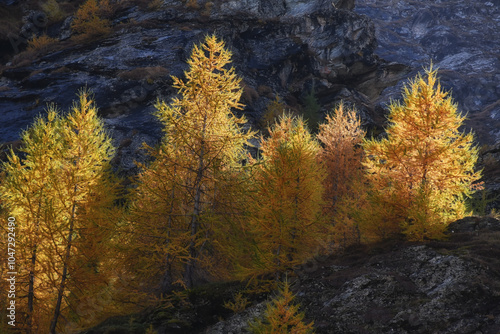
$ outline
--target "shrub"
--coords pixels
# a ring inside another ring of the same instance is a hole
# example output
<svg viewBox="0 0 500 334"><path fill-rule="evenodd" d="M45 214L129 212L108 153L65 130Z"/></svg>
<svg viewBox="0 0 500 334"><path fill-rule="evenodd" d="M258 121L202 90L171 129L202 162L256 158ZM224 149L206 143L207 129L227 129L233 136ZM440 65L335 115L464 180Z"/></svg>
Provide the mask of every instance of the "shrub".
<svg viewBox="0 0 500 334"><path fill-rule="evenodd" d="M35 37L29 41L28 40L28 45L27 52L43 53L49 50L51 46L52 46L59 41L58 40L54 38L52 38L44 34L38 37Z"/></svg>
<svg viewBox="0 0 500 334"><path fill-rule="evenodd" d="M71 27L75 33L80 34L82 38L89 38L99 36L103 36L109 34L111 30L109 20L103 18L111 15L112 9L108 0L87 0L77 11Z"/></svg>
<svg viewBox="0 0 500 334"><path fill-rule="evenodd" d="M66 17L66 13L61 9L57 1L55 0L48 0L48 1L44 3L41 5L42 9L47 16L51 22L57 22L62 20Z"/></svg>
<svg viewBox="0 0 500 334"><path fill-rule="evenodd" d="M239 292L234 296L234 302L228 301L224 303L224 307L236 313L243 312L250 303L246 297L243 297L243 293Z"/></svg>

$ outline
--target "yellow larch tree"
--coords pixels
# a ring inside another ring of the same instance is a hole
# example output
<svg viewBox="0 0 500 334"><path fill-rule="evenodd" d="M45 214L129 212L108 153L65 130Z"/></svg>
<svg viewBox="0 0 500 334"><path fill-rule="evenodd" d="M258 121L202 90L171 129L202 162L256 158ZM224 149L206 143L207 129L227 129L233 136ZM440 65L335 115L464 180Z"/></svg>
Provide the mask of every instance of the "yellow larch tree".
<svg viewBox="0 0 500 334"><path fill-rule="evenodd" d="M249 273L256 275L267 273L272 273L278 278L318 250L318 246L326 236L325 230L321 218L323 187L323 183L326 173L322 164L318 162L319 144L312 136L302 118L285 115L269 130L270 137L261 141L261 148L262 160L257 164L254 176L255 189L251 203L251 212L248 223L255 239L255 262Z"/></svg>
<svg viewBox="0 0 500 334"><path fill-rule="evenodd" d="M51 191L50 184L53 176L51 172L55 165L53 160L61 148L60 136L58 129L60 120L56 108L52 105L48 110L46 118L38 117L31 128L23 132L22 137L23 147L19 150L26 158L22 159L11 150L7 161L2 165L4 176L0 189L0 194L4 207L8 213L18 221L17 228L17 250L19 250L17 261L18 266L26 268L19 278L28 284L19 285L19 301L26 301L26 305L18 304L21 310L25 309L25 318L21 323L28 334L43 330L44 324L49 317L47 300L43 297L50 293L50 285L44 278L39 257L45 258L53 253L46 254L51 247L49 239L43 227L51 223L54 218L54 211L49 195Z"/></svg>
<svg viewBox="0 0 500 334"><path fill-rule="evenodd" d="M357 221L353 218L353 214L360 202L364 192L363 182L364 178L362 162L363 152L361 145L366 132L361 128L361 121L354 109L349 109L342 103L335 108L333 113L327 115L325 122L319 125L318 139L323 145L319 155L321 160L327 168L327 176L325 182L325 191L324 195L325 205L323 212L333 225L334 242L343 246L360 241L360 233Z"/></svg>
<svg viewBox="0 0 500 334"><path fill-rule="evenodd" d="M5 209L19 222L21 261L26 271L21 274L28 277L19 288L27 297L25 308L26 319L22 325L28 333L46 332L51 333L77 329L89 324L77 310L77 306L89 296L106 287L108 283L105 255L113 228L113 221L108 213L112 210L116 186L110 174L109 162L113 152L110 139L104 130L102 122L97 115L97 110L87 91L80 91L79 103L74 103L73 110L65 117L61 117L54 107L50 107L46 118L39 117L31 128L24 132L22 153L19 157L13 151L3 166L5 177L0 188L0 193ZM58 321L63 314L65 321Z"/></svg>
<svg viewBox="0 0 500 334"><path fill-rule="evenodd" d="M186 81L173 77L174 85L180 95L168 104L162 101L156 104L156 115L163 124L165 135L158 149L149 148L154 162L144 167L139 179L139 185L134 195L131 225L141 239L142 255L147 257L148 249L155 250L160 265L150 269L161 276L159 290L167 293L173 282L180 281L188 287L196 283L197 270L210 266L210 253L214 245L214 235L222 222L212 219L226 207L219 202L227 197L220 193L227 188L227 183L246 157L246 146L255 133L243 130L246 118L236 116L231 109L241 109L242 105L238 102L241 96L240 79L235 73L234 68L226 68L231 58L231 52L225 49L224 43L212 35L206 37L203 44L195 46L188 62L189 70L185 72ZM147 220L134 218L135 215L149 216Z"/></svg>
<svg viewBox="0 0 500 334"><path fill-rule="evenodd" d="M58 249L61 262L55 270L58 274L57 298L50 330L55 334L59 317L62 311L71 311L67 295L71 292L74 301L81 302L88 291L95 291L95 286L89 286L89 282L102 287L106 282L107 277L98 277L106 272L103 267L102 259L110 242L109 238L113 231L113 220L109 214L113 207L113 202L116 198L116 186L111 175L110 161L114 155L114 148L101 120L97 114L97 108L89 92L83 89L79 94L79 101L74 103L68 115L62 120L60 129L63 148L58 159L59 165L52 185L59 209L56 221L59 226L51 231L57 235L54 244ZM66 301L63 305L63 296Z"/></svg>
<svg viewBox="0 0 500 334"><path fill-rule="evenodd" d="M480 178L480 173L474 170L478 152L473 143L473 135L462 133L460 129L464 120L448 93L443 91L437 79L437 71L430 67L426 72L426 77L419 75L404 88L402 102L391 102L387 138L380 140L365 140L364 145L366 156L364 162L372 188L370 195L371 211L366 214L366 227L372 231L374 235L385 236L402 231L410 240L421 240L425 238L440 238L449 223L467 214L465 200L473 192L472 183Z"/></svg>
<svg viewBox="0 0 500 334"><path fill-rule="evenodd" d="M280 288L279 295L274 298L268 305L263 318L250 323L250 331L255 334L310 334L314 333L313 326L313 322L306 324L304 321L305 314L299 311L299 304L296 303L294 294L290 290L290 284L285 281Z"/></svg>

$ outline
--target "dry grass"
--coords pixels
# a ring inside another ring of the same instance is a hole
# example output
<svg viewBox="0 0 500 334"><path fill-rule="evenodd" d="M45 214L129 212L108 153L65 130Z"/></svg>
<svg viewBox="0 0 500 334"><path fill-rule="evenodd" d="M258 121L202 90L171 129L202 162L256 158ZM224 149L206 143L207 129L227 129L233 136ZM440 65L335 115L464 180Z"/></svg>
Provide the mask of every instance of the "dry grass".
<svg viewBox="0 0 500 334"><path fill-rule="evenodd" d="M264 96L270 98L274 98L274 94L272 88L268 86L264 85L259 85L257 89L257 93L258 91L259 95Z"/></svg>
<svg viewBox="0 0 500 334"><path fill-rule="evenodd" d="M241 97L242 101L246 104L252 104L254 101L255 100L259 98L259 95L257 91L252 87L243 82L242 81L241 85L243 89L243 92Z"/></svg>
<svg viewBox="0 0 500 334"><path fill-rule="evenodd" d="M58 22L64 20L67 16L68 14L64 11L56 0L47 0L47 1L41 4L41 7L44 12L47 16L49 20L49 22Z"/></svg>

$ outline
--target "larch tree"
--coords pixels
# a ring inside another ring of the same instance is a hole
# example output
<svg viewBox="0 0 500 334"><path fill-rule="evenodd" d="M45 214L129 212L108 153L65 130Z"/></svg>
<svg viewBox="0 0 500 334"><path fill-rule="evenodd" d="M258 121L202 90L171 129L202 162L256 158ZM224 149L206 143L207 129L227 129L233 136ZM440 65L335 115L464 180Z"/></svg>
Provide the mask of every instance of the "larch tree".
<svg viewBox="0 0 500 334"><path fill-rule="evenodd" d="M18 257L18 265L26 268L25 275L21 280L28 283L20 286L19 295L26 299L26 310L25 329L27 333L37 332L43 328L43 322L48 316L45 312L48 308L43 297L50 289L41 270L40 261L38 257L41 251L43 257L48 257L47 249L50 249L49 239L43 226L51 223L54 218L54 212L49 195L51 191L50 185L52 176L51 171L54 167L54 160L61 148L60 136L58 130L60 119L55 107L51 105L47 113L47 117L38 117L31 128L23 132L22 137L23 146L20 150L25 157L22 161L12 150L2 167L5 174L0 189L0 194L6 211L18 221L18 231L17 248L22 253Z"/></svg>
<svg viewBox="0 0 500 334"><path fill-rule="evenodd" d="M105 239L111 235L112 227L111 215L106 214L111 210L116 194L116 185L112 182L110 161L114 155L114 148L101 120L97 114L97 108L88 91L82 90L79 95L79 101L74 103L70 113L63 119L60 129L63 148L57 160L59 165L53 176L54 180L52 186L59 210L57 218L57 227L51 231L58 234L53 245L58 248L60 259L58 274L57 298L50 329L51 333L56 334L57 323L63 307L63 298L71 288L79 285L79 279L84 282L88 277L98 273L103 250L110 241ZM71 293L84 297L75 290Z"/></svg>
<svg viewBox="0 0 500 334"><path fill-rule="evenodd" d="M0 194L5 208L19 223L19 229L22 236L20 242L25 251L21 259L27 271L26 286L21 287L27 298L26 324L27 332L54 332L69 329L77 329L82 320L75 308L86 296L104 288L107 284L103 259L112 229L112 220L108 214L113 205L115 184L110 176L109 162L113 152L110 141L97 115L97 111L87 91L82 91L71 112L65 117L61 117L54 107L50 107L46 118L39 117L32 127L22 134L23 145L21 157L12 152L3 167L5 177L0 188ZM58 323L62 314L66 320L62 323Z"/></svg>
<svg viewBox="0 0 500 334"><path fill-rule="evenodd" d="M324 213L332 223L335 242L344 246L351 243L360 241L360 235L357 223L353 216L357 206L354 202L359 203L364 191L363 182L363 168L362 164L363 150L361 146L365 133L361 126L361 121L354 109L349 109L342 103L335 108L333 113L327 115L325 122L319 125L319 132L317 137L323 145L319 155L321 160L327 168L327 176L325 182L325 191L324 196L325 202Z"/></svg>
<svg viewBox="0 0 500 334"><path fill-rule="evenodd" d="M303 322L305 314L299 311L299 306L295 301L295 297L290 288L290 284L285 281L280 288L279 295L274 298L267 306L263 319L259 319L249 324L250 331L255 334L310 334L314 333L313 326L313 321L307 324Z"/></svg>
<svg viewBox="0 0 500 334"><path fill-rule="evenodd" d="M247 141L255 135L241 127L246 123L245 117L237 117L231 109L241 109L242 105L238 102L242 93L240 86L241 79L235 74L234 68L226 68L231 58L231 52L225 49L224 43L213 36L207 36L203 44L195 46L188 62L189 70L185 72L186 81L173 77L174 87L178 89L179 97L172 100L170 104L161 101L156 104L156 115L163 124L165 135L158 149L150 149L154 162L143 170L139 178L139 185L135 194L133 215L149 215L149 223L157 227L145 229L144 220L132 219L132 225L136 231L149 231L141 236L143 240L143 254L147 256L146 248L154 249L159 257L161 266L151 269L162 272L160 291L167 292L171 287L172 282L180 281L188 287L192 287L196 280L196 268L202 268L209 264L206 251L213 246L213 235L220 224L211 217L224 207L220 203L226 183L245 158Z"/></svg>
<svg viewBox="0 0 500 334"><path fill-rule="evenodd" d="M465 134L460 131L464 118L460 114L448 93L443 91L437 79L437 73L431 66L426 72L426 78L419 75L404 88L402 103L392 102L390 106L389 121L390 125L387 129L387 138L380 140L365 140L364 145L366 156L364 162L372 188L370 199L372 206L371 212L367 214L367 227L379 235L403 232L410 240L421 240L425 238L440 238L449 223L467 214L465 200L473 191L472 183L480 178L480 173L474 170L478 152L473 143L472 133Z"/></svg>
<svg viewBox="0 0 500 334"><path fill-rule="evenodd" d="M321 219L323 184L326 172L322 164L318 162L319 144L311 135L302 118L285 115L269 130L270 137L261 141L261 150L262 160L256 165L254 185L255 190L251 204L251 214L248 223L255 237L255 262L249 273L256 275L272 273L279 279L281 275L288 271L314 253L325 236L324 224Z"/></svg>

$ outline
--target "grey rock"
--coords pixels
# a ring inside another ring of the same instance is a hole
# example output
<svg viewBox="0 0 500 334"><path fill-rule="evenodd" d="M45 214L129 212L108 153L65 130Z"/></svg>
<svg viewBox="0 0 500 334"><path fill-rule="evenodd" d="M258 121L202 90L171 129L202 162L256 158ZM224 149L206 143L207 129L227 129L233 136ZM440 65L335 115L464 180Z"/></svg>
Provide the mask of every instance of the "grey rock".
<svg viewBox="0 0 500 334"><path fill-rule="evenodd" d="M355 11L371 18L375 24L378 43L375 53L388 61L393 61L410 66L414 70L407 75L411 78L424 67L428 67L431 60L438 69L442 85L446 90L450 90L461 112L468 114L467 127L474 129L480 142L484 144L492 144L500 140L499 121L496 116L500 114L500 91L498 85L500 74L500 37L498 33L500 29L500 5L498 1L414 1L406 0L400 1L384 0L380 1L357 0ZM383 92L378 104L386 105L390 98L399 98L401 85Z"/></svg>
<svg viewBox="0 0 500 334"><path fill-rule="evenodd" d="M442 254L426 245L406 247L368 257L361 263L351 263L341 270L329 270L328 265L312 274L309 279L302 279L299 289L299 299L305 310L309 320L314 320L317 333L474 333L478 331L484 333L492 333L500 328L500 320L492 321L500 312L500 292L499 275L488 267L471 260L454 255Z"/></svg>
<svg viewBox="0 0 500 334"><path fill-rule="evenodd" d="M233 65L246 84L254 90L264 85L283 98L300 101L315 81L319 102L327 108L347 96L351 103L358 105L366 123L372 122L370 104L374 94L397 81L405 68L386 64L373 54L376 44L374 26L368 18L350 11L353 6L352 1L252 1L222 2L220 10L213 10L214 15L203 15L176 2L166 2L160 11L143 13L138 7L131 7L123 11L114 21L117 27L133 18L135 25L125 25L109 38L84 45L76 45L47 55L26 66L6 68L2 74L0 94L1 121L4 125L0 131L0 142L17 141L21 130L29 126L35 116L42 113L47 103L57 103L63 111L68 109L80 88L86 86L94 91L100 113L112 127L112 133L118 143L131 133L135 134L131 140L145 140L152 146L161 138L160 124L151 116L152 106L158 97L168 102L175 93L170 76L157 77L151 74L149 68L161 67L170 75L181 77L187 68L186 62L195 43L201 42L206 34L215 33L226 41L226 45L233 53ZM267 96L256 96L255 101L245 101L247 105L244 111L251 124L255 124L271 99ZM145 73L128 78L122 74L141 69ZM131 169L129 161L116 161L122 169ZM126 149L121 156L127 160L142 160L140 156L125 157ZM63 28L60 37L65 39L69 32ZM139 147L136 142L128 147ZM384 78L383 72L392 73Z"/></svg>

